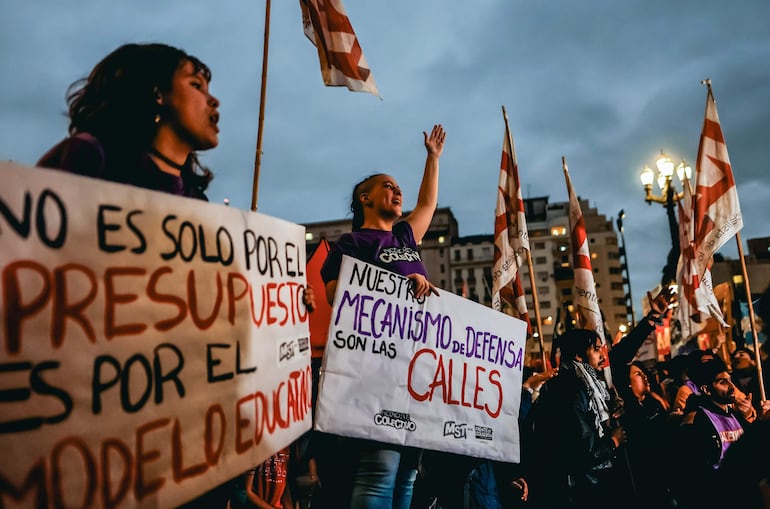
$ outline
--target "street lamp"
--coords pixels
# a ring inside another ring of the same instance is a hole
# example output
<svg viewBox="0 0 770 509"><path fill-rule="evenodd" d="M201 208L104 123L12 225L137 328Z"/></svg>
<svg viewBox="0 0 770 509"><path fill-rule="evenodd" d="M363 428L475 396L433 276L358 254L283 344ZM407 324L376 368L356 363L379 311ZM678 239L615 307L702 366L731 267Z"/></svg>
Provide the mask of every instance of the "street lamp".
<svg viewBox="0 0 770 509"><path fill-rule="evenodd" d="M665 286L675 281L676 274L676 267L680 251L678 227L674 207L675 203L681 199L684 193L676 191L673 181L673 176L675 172L681 183L690 178L692 173L692 168L683 160L675 167L675 163L662 151L655 164L658 170L657 183L661 191L660 195L653 194L652 188L656 177L654 170L646 165L639 176L645 192L645 200L649 205L653 202L662 204L667 210L672 246L671 250L668 255L667 262L663 269L662 274L661 284Z"/></svg>

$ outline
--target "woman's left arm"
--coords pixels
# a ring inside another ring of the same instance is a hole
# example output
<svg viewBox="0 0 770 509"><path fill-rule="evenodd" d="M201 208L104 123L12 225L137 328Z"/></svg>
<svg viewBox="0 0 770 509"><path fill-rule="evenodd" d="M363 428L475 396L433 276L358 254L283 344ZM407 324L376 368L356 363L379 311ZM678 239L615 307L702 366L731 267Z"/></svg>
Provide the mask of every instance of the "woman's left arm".
<svg viewBox="0 0 770 509"><path fill-rule="evenodd" d="M431 221L437 205L438 191L439 160L443 151L445 137L445 133L441 124L436 124L429 135L424 131L424 141L427 152L424 173L420 187L416 206L406 219L412 228L415 240L419 244L427 231Z"/></svg>

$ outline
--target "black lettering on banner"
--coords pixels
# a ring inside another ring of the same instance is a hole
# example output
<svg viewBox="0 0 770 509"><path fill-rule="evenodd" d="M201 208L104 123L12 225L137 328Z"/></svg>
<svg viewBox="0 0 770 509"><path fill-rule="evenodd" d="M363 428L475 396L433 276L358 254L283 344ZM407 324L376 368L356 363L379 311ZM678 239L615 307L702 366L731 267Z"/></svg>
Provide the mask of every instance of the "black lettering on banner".
<svg viewBox="0 0 770 509"><path fill-rule="evenodd" d="M207 383L214 383L229 380L238 375L253 373L257 371L257 366L242 367L242 359L240 341L236 341L235 360L235 371L225 371L215 374L214 369L217 366L223 364L222 359L214 356L214 349L229 350L232 344L226 343L214 343L206 345L207 351L206 359L207 373Z"/></svg>
<svg viewBox="0 0 770 509"><path fill-rule="evenodd" d="M169 260L177 257L188 263L197 257L205 263L216 263L228 267L234 260L234 246L231 235L224 227L219 227L215 235L213 252L210 253L211 248L207 246L206 233L202 224L195 225L189 221L183 221L176 229L172 223L177 219L177 215L169 214L162 220L162 230L165 236L170 240L173 245L171 250L160 254L163 260Z"/></svg>
<svg viewBox="0 0 770 509"><path fill-rule="evenodd" d="M14 433L36 429L46 424L54 424L65 420L73 410L73 399L64 389L48 384L42 376L42 372L59 368L60 364L58 361L45 361L35 365L30 362L21 362L0 364L0 374L24 371L29 371L29 387L19 387L0 390L0 402L7 403L28 401L34 395L51 396L57 399L64 408L60 413L49 416L38 415L26 417L12 421L0 421L0 434L7 433ZM35 409L38 405L31 405L28 407ZM0 412L0 417L4 413Z"/></svg>
<svg viewBox="0 0 770 509"><path fill-rule="evenodd" d="M246 265L246 269L250 270L253 263L261 276L268 274L271 278L277 275L282 277L284 273L283 268L280 263L278 249L278 243L276 239L271 237L266 237L262 235L257 236L252 230L246 229L243 234L244 248L244 253Z"/></svg>
<svg viewBox="0 0 770 509"><path fill-rule="evenodd" d="M163 343L154 348L152 364L142 353L133 354L123 365L115 358L106 354L97 357L94 361L92 376L92 412L97 415L101 413L103 405L102 400L103 394L119 384L119 397L122 409L129 413L136 413L145 406L155 389L154 403L160 404L164 401L163 383L172 382L180 398L185 397L185 388L179 376L184 364L184 358L180 349L171 343ZM166 359L165 364L173 362L171 369L165 370L163 359ZM139 391L138 398L132 399L132 391ZM168 359L173 356L173 360Z"/></svg>
<svg viewBox="0 0 770 509"><path fill-rule="evenodd" d="M336 348L346 348L352 350L359 350L366 351L367 338L358 336L351 334L346 337L344 331L338 330L335 334L335 338L333 339L333 343Z"/></svg>
<svg viewBox="0 0 770 509"><path fill-rule="evenodd" d="M64 204L59 196L51 190L45 189L41 193L36 202L34 218L35 230L40 241L49 248L57 249L62 247L65 241L68 227L67 213ZM0 213L13 230L24 239L28 238L31 231L32 219L32 208L33 200L30 192L25 192L24 197L23 211L20 217L14 214L6 202L0 198ZM56 223L58 229L51 235L48 230ZM55 211L59 214L50 214Z"/></svg>
<svg viewBox="0 0 770 509"><path fill-rule="evenodd" d="M122 212L123 208L113 205L100 205L98 210L97 221L97 236L99 249L104 252L110 253L123 251L128 247L124 244L114 244L108 243L107 236L107 232L119 232L122 228L120 224L107 222L108 220L106 216L106 212ZM139 210L131 210L126 216L126 224L137 240L137 245L131 248L132 253L140 254L145 252L147 245L145 237L133 220L135 216L143 213Z"/></svg>

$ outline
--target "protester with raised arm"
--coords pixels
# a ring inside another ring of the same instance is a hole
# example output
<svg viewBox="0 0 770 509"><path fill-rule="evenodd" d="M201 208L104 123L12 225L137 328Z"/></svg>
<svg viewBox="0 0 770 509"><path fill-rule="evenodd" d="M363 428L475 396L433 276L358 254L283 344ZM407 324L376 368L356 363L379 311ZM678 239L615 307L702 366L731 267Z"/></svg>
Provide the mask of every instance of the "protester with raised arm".
<svg viewBox="0 0 770 509"><path fill-rule="evenodd" d="M414 295L419 298L438 293L428 279L428 275L419 253L418 246L428 229L437 205L438 191L439 161L444 147L445 133L441 125L435 125L430 134L423 132L427 155L424 172L415 207L404 220L398 221L402 214L402 192L394 178L386 174L375 174L356 184L352 192L351 209L353 215L352 232L342 236L332 247L322 271L329 303L333 301L343 255L348 255L389 270L409 278ZM363 440L349 440L345 443L356 448L350 507L354 509L409 509L420 453L417 449ZM322 487L326 484L325 475L339 475L340 471L324 468L323 462L319 457L319 471Z"/></svg>

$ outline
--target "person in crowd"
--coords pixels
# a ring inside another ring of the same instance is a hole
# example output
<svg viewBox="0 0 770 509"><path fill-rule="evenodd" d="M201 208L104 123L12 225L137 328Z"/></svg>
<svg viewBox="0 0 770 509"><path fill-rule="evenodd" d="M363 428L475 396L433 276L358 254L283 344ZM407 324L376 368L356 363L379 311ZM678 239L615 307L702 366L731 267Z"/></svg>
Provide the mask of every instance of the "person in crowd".
<svg viewBox="0 0 770 509"><path fill-rule="evenodd" d="M759 380L759 375L757 367L755 353L750 347L743 346L735 349L731 354L732 368L731 375L731 379L738 390L750 397L755 410L760 413L762 399Z"/></svg>
<svg viewBox="0 0 770 509"><path fill-rule="evenodd" d="M687 374L688 380L679 388L673 405L671 411L678 414L687 414L695 409L699 403L698 397L701 395L699 385L692 377L691 373L700 369L703 364L708 363L716 359L722 360L711 350L696 350L688 353ZM759 412L754 407L751 394L745 394L737 387L733 385L734 399L733 405L746 421L750 423L756 420Z"/></svg>
<svg viewBox="0 0 770 509"><path fill-rule="evenodd" d="M743 435L729 447L725 454L719 469L720 485L728 488L718 492L718 503L714 507L732 507L744 509L767 509L770 505L770 458L767 452L770 451L770 418L765 417L746 427Z"/></svg>
<svg viewBox="0 0 770 509"><path fill-rule="evenodd" d="M618 388L619 393L623 401L623 414L619 419L627 433L627 442L625 451L628 461L621 466L627 468L634 494L641 509L656 509L672 506L673 500L668 487L667 476L663 474L666 465L664 460L670 445L669 440L673 433L675 422L669 419L669 403L662 395L652 390L650 379L652 375L641 361L633 361L628 367L628 374Z"/></svg>
<svg viewBox="0 0 770 509"><path fill-rule="evenodd" d="M686 414L678 430L676 442L679 448L678 460L682 468L678 471L681 475L676 487L677 499L684 508L712 507L713 499L712 487L719 485L719 471L722 461L731 445L739 439L748 423L740 412L732 408L736 403L736 389L725 364L720 358L716 357L692 366L689 376L697 386L700 394L689 398L698 405L687 404L695 408Z"/></svg>
<svg viewBox="0 0 770 509"><path fill-rule="evenodd" d="M669 405L670 410L673 410L673 406L678 390L688 379L686 374L686 370L688 361L688 355L681 354L673 357L667 361L668 371L668 375L661 383L661 387Z"/></svg>
<svg viewBox="0 0 770 509"><path fill-rule="evenodd" d="M604 381L600 379L600 372L606 361L603 351L602 339L593 330L571 329L560 337L561 360L558 375L544 384L537 402L530 411L522 438L523 461L528 477L530 502L536 507L593 508L616 507L621 496L627 497L629 493L621 488L622 482L615 467L616 450L626 442L625 431L617 423L611 407L611 398Z"/></svg>
<svg viewBox="0 0 770 509"><path fill-rule="evenodd" d="M402 214L402 192L394 178L386 174L377 174L366 178L354 186L351 200L352 232L342 235L332 247L322 270L328 302L333 301L343 255L348 255L381 267L406 277L410 280L413 294L419 299L438 292L428 279L428 275L419 253L418 245L426 234L437 205L439 169L439 160L444 149L445 133L442 125L435 125L430 134L423 132L427 156L416 205L404 220L398 221ZM420 453L417 449L389 445L372 441L348 441L358 448L349 506L354 509L367 508L408 509L411 502ZM322 488L326 482L322 461L317 458Z"/></svg>
<svg viewBox="0 0 770 509"><path fill-rule="evenodd" d="M668 311L669 306L675 298L676 294L668 287L663 287L654 298L650 292L646 292L651 311L637 323L635 327L609 350L609 361L613 378L618 377L622 380L627 380L627 366L633 359L644 342L655 329L656 325ZM618 384L623 385L622 381Z"/></svg>
<svg viewBox="0 0 770 509"><path fill-rule="evenodd" d="M208 200L205 192L214 174L199 163L197 152L215 148L218 144L219 100L210 93L211 70L202 61L180 49L160 43L127 43L115 49L94 67L87 78L71 85L68 96L69 136L47 151L37 162L37 166L61 170L75 174L201 200ZM183 506L188 509L225 507L230 486L226 483ZM303 294L303 302L310 312L316 307L312 288L307 287Z"/></svg>
<svg viewBox="0 0 770 509"><path fill-rule="evenodd" d="M275 453L261 464L245 473L233 483L233 489L230 499L230 509L295 509L288 483L288 470L290 454L290 449L287 447Z"/></svg>
<svg viewBox="0 0 770 509"><path fill-rule="evenodd" d="M78 174L199 199L206 199L205 191L213 174L198 163L196 152L215 148L218 143L219 101L208 91L212 72L199 59L171 46L156 44L126 44L116 49L95 66L86 80L73 84L69 98L70 136L49 150L38 162L38 166L61 169Z"/></svg>

